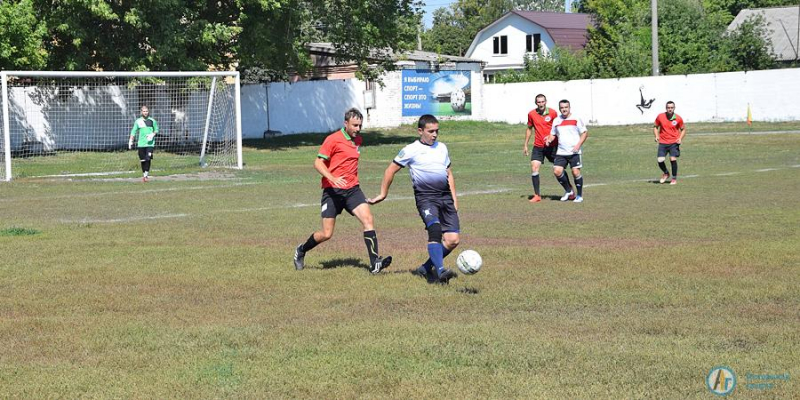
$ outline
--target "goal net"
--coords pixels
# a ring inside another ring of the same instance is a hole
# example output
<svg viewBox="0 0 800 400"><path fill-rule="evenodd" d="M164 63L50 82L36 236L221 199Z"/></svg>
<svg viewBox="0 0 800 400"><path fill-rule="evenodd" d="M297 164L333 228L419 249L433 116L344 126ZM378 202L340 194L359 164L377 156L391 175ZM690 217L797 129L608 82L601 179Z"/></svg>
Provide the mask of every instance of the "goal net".
<svg viewBox="0 0 800 400"><path fill-rule="evenodd" d="M159 129L155 142L151 172L154 176L188 172L202 168L242 168L239 72L67 72L3 71L0 75L2 79L0 155L0 181L21 177L87 176L137 176L141 173L137 149L138 136L131 150L128 145L130 134L142 106L147 106Z"/></svg>

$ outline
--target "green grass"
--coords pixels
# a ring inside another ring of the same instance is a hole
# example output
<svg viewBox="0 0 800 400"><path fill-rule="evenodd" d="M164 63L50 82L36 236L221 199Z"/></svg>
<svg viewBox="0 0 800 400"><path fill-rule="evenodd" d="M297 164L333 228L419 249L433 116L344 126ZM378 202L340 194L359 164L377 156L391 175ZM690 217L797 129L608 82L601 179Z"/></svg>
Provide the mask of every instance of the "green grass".
<svg viewBox="0 0 800 400"><path fill-rule="evenodd" d="M746 124L691 125L682 149L679 186L659 185L650 126L591 127L584 154L585 204L555 202L562 190L547 172L542 174L543 203L529 204L530 166L522 151L525 126L471 122L442 122L441 139L450 149L459 197L463 249L473 248L482 254L485 267L475 276L460 276L448 286L430 286L408 273L425 260L425 233L415 209L407 172L398 174L387 201L372 208L383 254L396 258L392 268L374 277L364 269L366 256L359 224L349 215L339 219L333 239L306 255L307 269L299 273L291 266L292 249L319 226L319 177L312 165L323 135L302 135L246 142L245 169L223 179L195 180L157 174L150 182L93 179L49 180L22 178L0 185L0 230L38 232L28 236L0 235L0 393L7 398L658 398L712 398L703 383L711 367L729 365L740 378L734 398L792 398L798 391L800 333L800 133L747 134ZM382 172L402 146L415 140L413 128L365 132L360 173L366 196L377 195ZM768 390L747 389L747 374L789 374L791 379ZM753 131L796 131L800 123L754 124Z"/></svg>
<svg viewBox="0 0 800 400"><path fill-rule="evenodd" d="M0 236L26 236L38 234L42 232L32 229L21 228L15 227L0 230Z"/></svg>

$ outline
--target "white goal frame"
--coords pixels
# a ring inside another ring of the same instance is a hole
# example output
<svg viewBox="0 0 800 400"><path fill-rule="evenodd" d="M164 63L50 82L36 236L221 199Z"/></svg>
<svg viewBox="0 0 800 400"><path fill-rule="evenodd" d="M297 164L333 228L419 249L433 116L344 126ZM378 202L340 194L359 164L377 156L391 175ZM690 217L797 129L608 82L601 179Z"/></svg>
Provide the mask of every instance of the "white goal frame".
<svg viewBox="0 0 800 400"><path fill-rule="evenodd" d="M234 102L236 149L236 163L235 169L243 169L242 146L242 131L240 75L238 71L228 71L158 72L95 71L0 71L2 110L2 125L4 164L4 181L11 181L12 177L11 137L9 104L8 77L73 78L82 78L120 77L131 78L141 77L158 78L193 77L212 78L212 89L218 78L234 77ZM215 95L214 90L210 90L200 156L199 164L203 166L207 143L209 124Z"/></svg>

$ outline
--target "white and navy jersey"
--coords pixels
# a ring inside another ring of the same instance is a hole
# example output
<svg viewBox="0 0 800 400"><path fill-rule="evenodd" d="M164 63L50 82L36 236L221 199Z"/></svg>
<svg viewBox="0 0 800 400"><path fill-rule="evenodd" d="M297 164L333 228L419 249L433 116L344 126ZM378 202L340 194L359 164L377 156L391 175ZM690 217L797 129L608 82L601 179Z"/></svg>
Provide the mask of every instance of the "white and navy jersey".
<svg viewBox="0 0 800 400"><path fill-rule="evenodd" d="M416 196L439 196L443 194L450 195L447 170L450 166L450 162L448 150L445 144L437 141L431 145L427 145L418 140L404 147L392 161L401 167L408 167L411 177L414 190Z"/></svg>
<svg viewBox="0 0 800 400"><path fill-rule="evenodd" d="M558 148L556 154L566 156L582 153L582 149L577 152L573 151L574 147L580 142L580 136L588 130L581 119L571 115L565 119L562 115L559 115L553 122L551 133L558 138Z"/></svg>

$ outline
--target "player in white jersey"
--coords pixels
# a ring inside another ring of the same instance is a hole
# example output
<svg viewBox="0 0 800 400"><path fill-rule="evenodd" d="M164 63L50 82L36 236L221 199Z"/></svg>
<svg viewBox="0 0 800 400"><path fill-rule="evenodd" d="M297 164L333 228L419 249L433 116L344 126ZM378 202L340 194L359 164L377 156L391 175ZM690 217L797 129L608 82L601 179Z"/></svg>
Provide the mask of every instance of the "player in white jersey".
<svg viewBox="0 0 800 400"><path fill-rule="evenodd" d="M430 258L413 273L426 278L429 283L447 283L457 275L452 270L444 268L444 258L459 245L459 220L457 212L458 204L448 150L445 144L438 141L439 129L438 120L432 115L422 115L418 122L419 140L404 147L393 160L385 171L381 186L381 191L378 196L367 200L370 204L377 204L386 198L395 175L401 168L408 167L411 175L417 209L425 225L428 235L427 249Z"/></svg>
<svg viewBox="0 0 800 400"><path fill-rule="evenodd" d="M560 114L553 122L550 136L546 140L547 145L558 137L558 147L554 161L554 174L565 190L565 195L559 200L563 201L572 200L577 203L582 202L583 178L581 174L582 162L582 146L588 136L587 128L581 119L572 115L569 100L560 100L559 105ZM564 170L567 165L571 166L577 192L577 197Z"/></svg>

